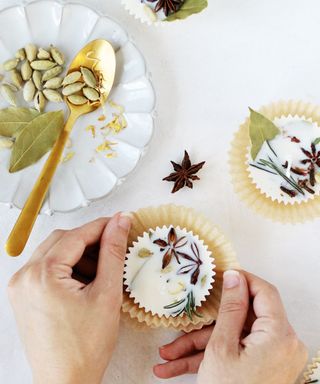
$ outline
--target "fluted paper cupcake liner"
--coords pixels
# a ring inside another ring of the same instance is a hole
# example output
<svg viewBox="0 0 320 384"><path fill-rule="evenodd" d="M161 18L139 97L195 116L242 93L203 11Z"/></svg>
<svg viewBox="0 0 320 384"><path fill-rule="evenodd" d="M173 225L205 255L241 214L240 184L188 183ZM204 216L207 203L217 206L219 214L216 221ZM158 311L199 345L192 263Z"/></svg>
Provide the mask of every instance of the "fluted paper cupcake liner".
<svg viewBox="0 0 320 384"><path fill-rule="evenodd" d="M222 289L223 272L230 269L239 269L240 267L231 245L217 227L206 218L192 209L187 207L171 205L161 205L163 206L144 208L139 210L133 214L133 223L129 238L129 246L130 248L135 240L145 232L152 228L167 226L171 225L175 227L179 226L198 235L208 247L214 257L215 271L216 272L214 284L206 301L202 303L201 307L197 307L197 311L203 317L195 317L191 321L187 315L175 317L169 317L153 315L139 307L130 296L128 292L124 292L124 299L122 309L125 315L122 319L129 320L134 324L141 323L154 328L160 327L171 328L188 332L210 324L216 319L218 311Z"/></svg>
<svg viewBox="0 0 320 384"><path fill-rule="evenodd" d="M274 221L284 223L300 223L320 217L320 196L316 196L312 199L292 204L287 204L273 200L262 193L256 186L250 177L247 162L248 149L250 145L249 128L250 120L248 117L236 133L232 142L229 157L230 172L234 188L244 202L258 213ZM296 116L307 119L310 119L320 127L320 107L312 104L301 101L279 101L263 107L258 111L270 120L277 118L292 116Z"/></svg>
<svg viewBox="0 0 320 384"><path fill-rule="evenodd" d="M312 363L308 365L306 372L303 375L303 379L301 380L301 384L305 384L309 382L314 380L318 380L320 384L320 351L319 351L316 357L312 359Z"/></svg>

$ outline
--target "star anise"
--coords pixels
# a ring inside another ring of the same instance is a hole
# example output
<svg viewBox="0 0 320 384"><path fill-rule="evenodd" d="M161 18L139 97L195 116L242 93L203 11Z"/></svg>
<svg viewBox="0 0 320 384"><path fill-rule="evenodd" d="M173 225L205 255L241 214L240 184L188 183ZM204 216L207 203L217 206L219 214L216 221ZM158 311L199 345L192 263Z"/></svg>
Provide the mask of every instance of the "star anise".
<svg viewBox="0 0 320 384"><path fill-rule="evenodd" d="M186 186L189 188L193 188L193 184L192 181L199 180L201 179L196 175L206 162L204 161L197 164L192 165L188 154L186 150L181 165L171 161L175 172L172 173L168 176L163 179L165 181L174 182L174 186L172 190L172 194L178 191Z"/></svg>
<svg viewBox="0 0 320 384"><path fill-rule="evenodd" d="M170 14L175 13L180 9L183 4L184 0L148 0L148 1L153 3L157 2L155 9L155 12L159 12L162 8L167 18Z"/></svg>
<svg viewBox="0 0 320 384"><path fill-rule="evenodd" d="M316 181L315 176L316 166L320 167L320 151L317 152L316 147L316 146L313 142L311 145L311 150L309 151L303 148L301 148L302 152L308 157L300 162L303 164L309 164L308 168L309 174L309 178L311 186L315 186Z"/></svg>
<svg viewBox="0 0 320 384"><path fill-rule="evenodd" d="M160 239L153 241L153 243L161 247L160 251L166 251L163 257L162 264L162 269L164 269L169 265L171 261L173 256L175 257L179 265L181 263L180 262L178 254L177 249L181 248L187 244L187 241L185 236L182 237L178 239L177 233L176 232L174 228L173 227L168 231L167 241Z"/></svg>
<svg viewBox="0 0 320 384"><path fill-rule="evenodd" d="M194 285L197 283L200 272L200 267L202 264L202 262L200 258L200 254L199 249L196 243L192 243L191 248L194 258L193 257L181 252L177 252L179 256L189 261L190 263L180 268L177 273L180 274L187 274L191 272L192 272L190 283Z"/></svg>

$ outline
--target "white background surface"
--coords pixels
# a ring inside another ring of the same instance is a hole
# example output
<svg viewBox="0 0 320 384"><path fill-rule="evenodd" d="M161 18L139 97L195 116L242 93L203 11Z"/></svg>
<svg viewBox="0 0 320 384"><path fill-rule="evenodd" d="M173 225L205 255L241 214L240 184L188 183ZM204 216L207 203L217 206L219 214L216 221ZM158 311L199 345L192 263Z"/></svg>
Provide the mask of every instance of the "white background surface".
<svg viewBox="0 0 320 384"><path fill-rule="evenodd" d="M255 108L275 100L291 98L320 103L320 4L318 0L303 1L299 0L211 0L208 11L187 21L156 28L141 25L123 10L118 0L89 0L81 2L91 5L112 16L126 27L147 59L158 97L158 112L156 133L150 151L135 173L112 197L76 213L39 218L25 253L18 259L8 259L3 250L4 242L18 215L17 211L0 206L0 382L10 384L31 383L31 375L20 344L12 315L5 294L5 287L10 277L28 258L38 243L56 228L71 228L100 216L110 214L118 210L133 210L142 206L171 202L192 206L205 213L220 226L233 243L243 267L271 281L279 287L292 324L313 355L320 347L319 325L320 321L320 259L319 242L320 220L297 226L275 224L258 216L240 202L233 191L228 174L227 153L232 135L245 118L249 105ZM173 332L153 331L142 334L123 327L117 350L104 382L112 384L145 384L163 382L153 377L151 368L158 360L157 347L175 337ZM187 190L172 196L169 192L171 185L160 181L170 171L169 160L179 160L185 147L194 161L208 160L194 191ZM196 383L193 376L170 381L172 383ZM15 0L0 0L0 7L16 4Z"/></svg>

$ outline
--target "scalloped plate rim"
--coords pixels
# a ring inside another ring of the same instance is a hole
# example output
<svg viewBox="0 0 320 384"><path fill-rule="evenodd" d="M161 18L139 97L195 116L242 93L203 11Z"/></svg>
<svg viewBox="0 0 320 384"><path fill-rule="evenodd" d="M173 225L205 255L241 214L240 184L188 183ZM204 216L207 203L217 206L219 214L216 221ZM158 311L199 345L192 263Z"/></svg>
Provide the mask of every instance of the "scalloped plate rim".
<svg viewBox="0 0 320 384"><path fill-rule="evenodd" d="M149 140L144 146L140 148L140 154L135 166L128 173L121 177L118 177L116 182L112 189L106 194L100 197L86 200L87 205L81 205L64 211L57 209L41 211L40 210L39 215L44 216L52 216L55 214L68 214L76 212L86 208L89 208L91 204L101 201L114 194L118 189L130 176L130 175L136 171L142 160L148 151L154 135L156 126L155 119L157 99L154 85L151 79L152 76L149 70L144 56L129 33L127 31L117 20L101 11L94 6L90 6L76 1L52 0L46 0L49 2L58 4L62 7L69 5L74 5L89 9L98 15L99 18L107 18L116 24L126 34L127 40L126 44L129 42L138 50L145 65L146 70L144 76L148 80L154 96L154 101L152 109L149 113L144 113L151 116L152 120L152 129ZM18 3L5 7L0 10L0 14L12 9L21 7L25 10L28 6L42 2L44 0L33 0L26 2L22 0ZM15 209L19 211L23 210L13 202L0 202L0 206L10 209Z"/></svg>

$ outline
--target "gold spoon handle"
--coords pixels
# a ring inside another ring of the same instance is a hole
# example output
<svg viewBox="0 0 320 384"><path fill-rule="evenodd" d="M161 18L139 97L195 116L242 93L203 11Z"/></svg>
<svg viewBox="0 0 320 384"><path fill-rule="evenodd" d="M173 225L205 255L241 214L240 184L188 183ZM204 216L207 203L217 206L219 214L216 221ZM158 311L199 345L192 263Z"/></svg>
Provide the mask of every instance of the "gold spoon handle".
<svg viewBox="0 0 320 384"><path fill-rule="evenodd" d="M58 165L60 163L63 152L73 126L78 116L71 114L63 130L55 144L48 159L47 160L22 210L18 219L7 240L6 247L7 253L11 256L19 256L22 252L28 240L39 212L42 206L55 173Z"/></svg>

